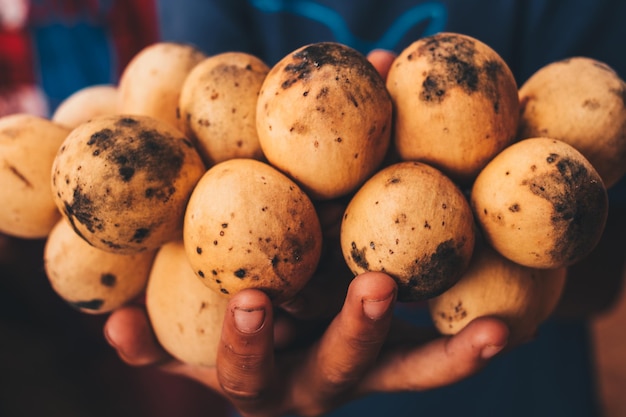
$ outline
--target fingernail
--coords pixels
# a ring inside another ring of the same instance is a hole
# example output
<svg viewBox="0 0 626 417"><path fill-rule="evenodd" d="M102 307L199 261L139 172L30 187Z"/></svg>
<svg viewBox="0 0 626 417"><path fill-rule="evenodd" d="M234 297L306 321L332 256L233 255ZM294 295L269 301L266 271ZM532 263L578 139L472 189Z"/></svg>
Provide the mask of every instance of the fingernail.
<svg viewBox="0 0 626 417"><path fill-rule="evenodd" d="M262 326L264 322L265 316L265 311L263 308L257 309L251 309L245 308L235 307L234 312L234 317L235 325L240 332L247 333L253 333L259 330Z"/></svg>
<svg viewBox="0 0 626 417"><path fill-rule="evenodd" d="M487 359L489 359L493 357L497 354L503 349L505 345L487 345L482 349L481 353L481 357L486 360Z"/></svg>
<svg viewBox="0 0 626 417"><path fill-rule="evenodd" d="M390 307L391 303L393 299L393 292L383 299L379 300L362 299L363 310L365 315L372 320L377 320L383 317Z"/></svg>

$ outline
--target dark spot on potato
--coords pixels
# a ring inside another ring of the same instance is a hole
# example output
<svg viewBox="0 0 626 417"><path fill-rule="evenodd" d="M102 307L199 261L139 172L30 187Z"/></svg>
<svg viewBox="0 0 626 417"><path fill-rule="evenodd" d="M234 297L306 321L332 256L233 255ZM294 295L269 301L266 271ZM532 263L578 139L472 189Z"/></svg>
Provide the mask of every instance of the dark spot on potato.
<svg viewBox="0 0 626 417"><path fill-rule="evenodd" d="M25 186L29 188L33 188L33 186L31 182L14 166L13 165L9 165L8 167L12 174L16 176L20 181L24 183Z"/></svg>
<svg viewBox="0 0 626 417"><path fill-rule="evenodd" d="M130 117L122 117L124 118L120 118L116 123L116 125L124 127L134 126L140 123L137 120Z"/></svg>
<svg viewBox="0 0 626 417"><path fill-rule="evenodd" d="M114 287L116 284L117 279L116 275L115 275L111 273L106 273L101 275L100 280L101 284L107 287Z"/></svg>
<svg viewBox="0 0 626 417"><path fill-rule="evenodd" d="M467 265L467 261L461 252L461 250L465 244L465 240L458 243L451 239L440 243L437 247L436 251L432 254L416 259L412 265L408 267L408 279L404 282L397 279L398 283L398 301L419 301L434 297L442 293L456 283Z"/></svg>
<svg viewBox="0 0 626 417"><path fill-rule="evenodd" d="M80 301L70 302L69 304L77 309L82 310L89 310L96 311L101 309L104 303L104 299L91 299L93 300Z"/></svg>
<svg viewBox="0 0 626 417"><path fill-rule="evenodd" d="M355 242L351 242L351 248L350 255L355 264L359 267L364 270L369 270L369 264L367 260L365 255L366 251L365 247L359 250Z"/></svg>
<svg viewBox="0 0 626 417"><path fill-rule="evenodd" d="M516 213L520 211L520 205L518 203L514 203L516 204L512 204L509 208L509 211Z"/></svg>
<svg viewBox="0 0 626 417"><path fill-rule="evenodd" d="M131 180L135 173L135 169L131 167L125 166L123 166L119 168L119 173L125 183Z"/></svg>
<svg viewBox="0 0 626 417"><path fill-rule="evenodd" d="M224 294L229 294L229 291L228 290L224 288L220 288L220 292L222 292Z"/></svg>
<svg viewBox="0 0 626 417"><path fill-rule="evenodd" d="M142 242L149 236L150 232L150 230L146 228L140 228L136 229L133 236L131 240L131 242L137 243L141 243Z"/></svg>
<svg viewBox="0 0 626 417"><path fill-rule="evenodd" d="M77 233L82 236L76 226L75 221L85 226L89 232L94 233L96 229L102 226L101 221L95 216L96 208L93 201L86 195L82 192L82 188L78 185L74 188L71 202L64 201L64 213Z"/></svg>
<svg viewBox="0 0 626 417"><path fill-rule="evenodd" d="M242 268L235 270L234 274L236 277L241 279L245 278L247 273L246 269Z"/></svg>
<svg viewBox="0 0 626 417"><path fill-rule="evenodd" d="M198 276L202 278L206 277L205 276L204 272L202 270L198 270L197 273Z"/></svg>
<svg viewBox="0 0 626 417"><path fill-rule="evenodd" d="M202 254L203 251L202 248L198 246L197 248L196 246L196 250L197 254Z"/></svg>
<svg viewBox="0 0 626 417"><path fill-rule="evenodd" d="M548 201L553 207L551 220L555 233L559 238L555 239L554 246L549 252L549 256L558 263L570 264L586 255L594 246L603 230L608 204L608 199L606 189L601 181L587 169L585 165L577 161L551 153L545 160L555 168L551 171L540 174L523 181L522 185L527 186L532 193Z"/></svg>

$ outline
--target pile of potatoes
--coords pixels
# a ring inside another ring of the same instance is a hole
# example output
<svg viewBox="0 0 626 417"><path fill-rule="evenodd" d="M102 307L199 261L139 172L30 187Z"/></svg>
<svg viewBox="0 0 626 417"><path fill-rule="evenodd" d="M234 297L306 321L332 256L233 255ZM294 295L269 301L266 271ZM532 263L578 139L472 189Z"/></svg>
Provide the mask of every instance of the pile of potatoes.
<svg viewBox="0 0 626 417"><path fill-rule="evenodd" d="M476 316L498 315L511 326L513 339L524 340L553 312L565 284L566 268L587 256L601 238L608 210L607 190L625 174L626 144L625 82L605 64L580 56L546 65L519 88L509 67L495 51L477 39L459 33L442 33L417 40L396 57L385 81L362 54L340 43L322 42L300 47L271 67L249 53L231 52L208 56L192 46L165 42L146 47L128 64L117 85L90 86L69 97L49 119L19 114L0 118L1 183L0 232L24 239L46 239L44 266L53 289L73 307L90 314L105 314L145 294L146 309L160 343L174 356L187 363L212 366L228 298L245 288L263 289L277 305L289 300L319 271L325 251L336 249L352 274L383 270L397 281L399 302L427 302L435 325L442 334L455 334ZM327 207L341 210L329 226Z"/></svg>

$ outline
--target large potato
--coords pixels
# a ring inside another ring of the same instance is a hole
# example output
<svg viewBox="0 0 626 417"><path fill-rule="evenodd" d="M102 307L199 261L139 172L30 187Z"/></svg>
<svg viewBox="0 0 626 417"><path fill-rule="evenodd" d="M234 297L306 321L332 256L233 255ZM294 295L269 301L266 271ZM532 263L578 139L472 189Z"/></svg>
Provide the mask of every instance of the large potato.
<svg viewBox="0 0 626 417"><path fill-rule="evenodd" d="M222 325L227 308L228 300L199 281L190 265L181 240L165 244L159 249L150 274L146 291L146 307L149 319L157 339L163 348L173 356L184 363L200 366L214 366L221 334Z"/></svg>
<svg viewBox="0 0 626 417"><path fill-rule="evenodd" d="M457 182L469 184L489 160L515 139L519 115L519 108L517 84L511 71L504 60L489 46L470 36L454 33L441 33L419 39L402 51L392 64L387 79L387 86L394 103L394 140L398 153L403 160L415 160L425 162L438 168Z"/></svg>
<svg viewBox="0 0 626 417"><path fill-rule="evenodd" d="M586 256L597 244L603 232L608 212L608 199L606 189L598 173L587 159L571 145L558 140L538 137L522 140L502 151L478 175L471 192L471 205L485 238L496 250L509 259L522 265L537 268L556 268L571 265Z"/></svg>
<svg viewBox="0 0 626 417"><path fill-rule="evenodd" d="M156 251L146 251L131 255L124 255L107 252L92 246L79 236L65 219L61 219L49 234L44 249L44 266L49 282L56 293L65 301L82 312L94 314L107 313L135 299L145 288Z"/></svg>
<svg viewBox="0 0 626 417"><path fill-rule="evenodd" d="M390 140L392 112L391 100L380 75L364 55L346 46L336 43L321 42L304 46L286 56L273 67L265 79L259 96L257 112L257 128L261 147L269 162L292 178L314 199L329 199L345 195L353 191L375 171L384 159Z"/></svg>
<svg viewBox="0 0 626 417"><path fill-rule="evenodd" d="M252 55L240 52L227 52L209 57L195 66L187 77L182 87L180 98L179 127L196 145L207 166L229 159L243 157L262 159L263 155L256 130L256 109L259 91L269 68L263 61Z"/></svg>
<svg viewBox="0 0 626 417"><path fill-rule="evenodd" d="M540 269L525 267L506 259L487 245L477 245L474 255L467 270L455 285L440 295L428 300L430 314L437 329L443 334L456 334L476 318L484 316L496 317L504 321L508 326L510 331L508 343L513 345L527 341L534 336L539 325L551 315L557 305L563 291L566 279L566 268Z"/></svg>
<svg viewBox="0 0 626 417"><path fill-rule="evenodd" d="M626 172L626 84L614 70L605 63L586 57L574 57L549 64L541 68L520 87L519 94L521 105L520 130L519 138L526 138L542 136L561 140L573 146L589 160L602 178L607 188L615 184Z"/></svg>
<svg viewBox="0 0 626 417"><path fill-rule="evenodd" d="M179 106L180 93L185 80L191 70L206 57L204 53L191 45L169 42L158 42L142 49L127 65L121 75L118 86L119 96L119 112L123 114L144 115L168 122L174 126L178 126Z"/></svg>
<svg viewBox="0 0 626 417"><path fill-rule="evenodd" d="M77 233L94 246L110 252L129 254L157 248L165 242L178 239L182 236L182 226L185 206L196 183L205 171L204 164L192 143L177 129L168 123L148 116L113 115L94 118L73 130L60 147L52 168L52 187L56 204L65 217L72 225Z"/></svg>
<svg viewBox="0 0 626 417"><path fill-rule="evenodd" d="M290 298L303 287L314 273L321 254L322 236L320 223L312 203L306 194L291 180L279 171L267 164L253 159L231 159L211 167L200 180L193 192L186 210L183 235L185 248L194 271L207 286L228 297L245 288L256 288L264 290L276 304Z"/></svg>
<svg viewBox="0 0 626 417"><path fill-rule="evenodd" d="M355 275L368 271L383 271L393 277L398 284L398 301L419 301L438 295L454 284L468 265L473 249L475 239L473 218L469 204L462 192L449 178L433 167L419 162L402 162L390 166L380 171L367 181L356 193L348 205L341 226L341 246L346 262Z"/></svg>
<svg viewBox="0 0 626 417"><path fill-rule="evenodd" d="M20 238L43 238L49 233L61 216L56 206L50 189L51 169L56 153L70 131L70 129L41 117L25 114L15 114L0 118L0 184L0 202L0 232Z"/></svg>

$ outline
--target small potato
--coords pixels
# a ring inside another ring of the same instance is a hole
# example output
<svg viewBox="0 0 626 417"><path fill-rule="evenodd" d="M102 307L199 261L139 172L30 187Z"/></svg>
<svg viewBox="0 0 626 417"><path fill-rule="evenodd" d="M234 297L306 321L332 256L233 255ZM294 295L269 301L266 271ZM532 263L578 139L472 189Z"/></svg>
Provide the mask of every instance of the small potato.
<svg viewBox="0 0 626 417"><path fill-rule="evenodd" d="M117 87L113 85L105 84L85 87L75 92L65 99L57 108L51 117L51 120L62 125L72 129L94 117L117 114L119 100Z"/></svg>
<svg viewBox="0 0 626 417"><path fill-rule="evenodd" d="M123 255L106 252L92 246L79 236L65 219L61 219L52 230L46 241L44 249L44 267L51 286L61 298L80 311L92 314L104 314L120 307L136 298L145 288L156 251L148 251L132 255Z"/></svg>
<svg viewBox="0 0 626 417"><path fill-rule="evenodd" d="M509 327L510 332L508 343L513 345L527 341L534 336L539 325L549 317L556 307L563 291L566 279L566 269L538 269L522 266L503 257L487 245L477 245L474 255L467 270L455 285L440 295L428 300L430 314L437 329L443 334L450 335L458 333L475 318L486 316L496 317L503 320Z"/></svg>
<svg viewBox="0 0 626 417"><path fill-rule="evenodd" d="M149 277L145 302L148 316L156 337L163 348L173 356L184 363L196 366L211 366L215 365L224 317L227 310L228 299L206 287L196 276L186 255L182 241L176 241L165 244L159 249Z"/></svg>
<svg viewBox="0 0 626 417"><path fill-rule="evenodd" d="M119 94L119 114L146 115L169 123L173 126L178 127L178 110L181 89L186 78L191 70L206 57L204 53L192 46L173 42L158 42L144 48L128 63L121 75L118 86Z"/></svg>
<svg viewBox="0 0 626 417"><path fill-rule="evenodd" d="M462 192L447 176L429 165L417 162L400 162L381 170L366 182L356 193L345 211L341 227L341 246L345 260L355 275L368 271L381 271L387 273L395 279L398 285L398 301L420 301L438 295L453 285L459 278L468 265L473 249L475 239L473 218L469 204Z"/></svg>
<svg viewBox="0 0 626 417"><path fill-rule="evenodd" d="M386 84L394 104L394 142L401 160L413 160L425 162L441 170L457 183L470 184L485 164L499 152L515 140L519 116L518 90L514 76L506 63L491 47L472 37L456 33L443 32L419 39L402 51L393 62L388 75Z"/></svg>
<svg viewBox="0 0 626 417"><path fill-rule="evenodd" d="M315 271L321 254L322 238L321 227L314 206L306 194L292 181L282 173L266 163L251 159L232 159L220 163L210 168L198 183L191 196L185 215L183 238L186 251L195 272L205 285L228 297L245 288L257 288L265 291L272 300L278 304L289 299L307 283Z"/></svg>
<svg viewBox="0 0 626 417"><path fill-rule="evenodd" d="M257 107L257 129L262 150L270 163L285 173L303 188L311 198L318 200L331 199L349 194L361 185L381 164L389 147L392 121L392 103L381 76L364 55L342 44L323 42L304 46L286 56L271 69L262 86Z"/></svg>
<svg viewBox="0 0 626 417"><path fill-rule="evenodd" d="M521 105L520 128L519 138L526 138L542 136L561 140L573 146L588 159L601 176L607 188L613 186L626 172L626 84L614 70L605 63L586 57L574 57L549 64L541 68L520 87L519 94Z"/></svg>
<svg viewBox="0 0 626 417"><path fill-rule="evenodd" d="M478 175L471 192L471 205L487 242L505 257L522 265L535 268L557 268L571 265L586 256L597 244L603 232L608 212L608 199L606 189L598 173L585 157L572 146L559 140L538 137L522 140L502 151Z"/></svg>
<svg viewBox="0 0 626 417"><path fill-rule="evenodd" d="M240 52L229 52L210 56L195 66L186 78L180 96L179 127L196 145L207 166L232 158L242 158L264 159L256 129L256 109L259 91L269 68L263 61L252 55Z"/></svg>
<svg viewBox="0 0 626 417"><path fill-rule="evenodd" d="M46 237L59 219L61 215L56 206L50 189L51 169L57 151L71 130L42 117L25 114L14 114L0 118L0 196L2 203L0 209L0 232L19 238L37 239Z"/></svg>
<svg viewBox="0 0 626 417"><path fill-rule="evenodd" d="M155 249L165 242L181 238L184 210L193 188L206 169L198 153L191 142L177 129L166 122L146 116L113 115L94 118L73 130L60 147L52 168L52 187L56 204L65 217L82 237L95 247L115 253L128 254Z"/></svg>

